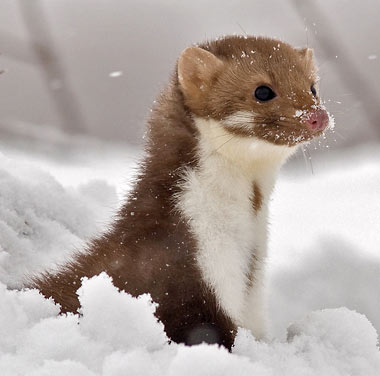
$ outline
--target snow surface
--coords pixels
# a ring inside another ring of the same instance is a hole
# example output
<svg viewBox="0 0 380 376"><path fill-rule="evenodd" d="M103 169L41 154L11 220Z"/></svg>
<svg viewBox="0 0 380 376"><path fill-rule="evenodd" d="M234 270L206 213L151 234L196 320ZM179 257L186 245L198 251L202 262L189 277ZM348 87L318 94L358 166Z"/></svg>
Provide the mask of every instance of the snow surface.
<svg viewBox="0 0 380 376"><path fill-rule="evenodd" d="M103 222L117 202L116 190L105 181L93 180L79 186L75 189L65 188L50 175L26 163L21 163L10 160L0 154L0 280L10 287L20 287L23 276L41 270L41 266L49 266L52 260L59 262L64 260L68 250L83 247L83 239L87 239L105 226Z"/></svg>
<svg viewBox="0 0 380 376"><path fill-rule="evenodd" d="M203 345L191 347L174 344L169 345L161 324L153 316L155 306L151 304L149 295L144 295L136 299L124 292L119 292L105 273L84 282L78 292L81 304L81 316L71 314L58 316L59 308L50 300L46 300L34 290L24 291L10 291L2 284L0 288L0 369L2 375L113 375L187 375L191 376L204 375L359 375L378 375L380 368L380 355L377 345L377 332L364 316L344 308L325 310L312 313L289 328L288 342L273 341L268 343L258 342L245 330L239 331L232 354L217 346Z"/></svg>
<svg viewBox="0 0 380 376"><path fill-rule="evenodd" d="M270 255L268 262L268 283L269 309L272 325L272 339L267 342L256 342L246 330L239 331L232 354L216 346L203 345L191 347L168 343L161 324L152 316L155 308L147 294L136 299L114 288L109 277L104 274L85 281L78 292L82 306L81 315L57 315L60 309L50 300L44 299L36 290L20 291L8 289L20 286L25 275L61 261L112 220L113 209L117 204L116 193L127 189L115 185L114 171L104 175L104 180L90 180L93 175L88 169L86 177L74 178L79 167L68 162L55 165L47 159L42 165L39 158L20 153L7 153L12 159L0 155L0 375L50 375L192 375L357 375L380 375L380 353L377 344L377 333L380 329L380 230L380 202L378 198L380 183L380 156L378 146L344 158L331 154L317 163L315 176L287 170L280 179L272 201Z"/></svg>

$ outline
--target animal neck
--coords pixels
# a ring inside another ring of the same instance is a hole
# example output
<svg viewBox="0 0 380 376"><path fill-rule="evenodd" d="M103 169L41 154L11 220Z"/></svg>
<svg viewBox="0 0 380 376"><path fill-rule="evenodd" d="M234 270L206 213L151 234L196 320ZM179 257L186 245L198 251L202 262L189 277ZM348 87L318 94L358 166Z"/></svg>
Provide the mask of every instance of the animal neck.
<svg viewBox="0 0 380 376"><path fill-rule="evenodd" d="M280 168L291 155L296 151L297 147L290 147L286 145L278 145L253 137L240 136L229 132L222 126L221 122L210 119L196 118L195 123L200 134L200 145L199 149L202 156L217 155L223 157L238 169L248 176L276 174Z"/></svg>
<svg viewBox="0 0 380 376"><path fill-rule="evenodd" d="M199 131L198 158L197 166L186 169L181 191L178 197L178 207L187 221L191 231L197 241L196 260L204 280L209 287L215 294L220 307L231 317L236 324L251 327L256 326L245 323L248 302L261 294L252 292L260 289L261 281L261 273L253 274L257 265L263 263L266 255L266 239L267 204L280 166L291 153L283 148L273 148L259 141L255 144L254 140L232 136L224 131L217 121L196 119L195 123Z"/></svg>

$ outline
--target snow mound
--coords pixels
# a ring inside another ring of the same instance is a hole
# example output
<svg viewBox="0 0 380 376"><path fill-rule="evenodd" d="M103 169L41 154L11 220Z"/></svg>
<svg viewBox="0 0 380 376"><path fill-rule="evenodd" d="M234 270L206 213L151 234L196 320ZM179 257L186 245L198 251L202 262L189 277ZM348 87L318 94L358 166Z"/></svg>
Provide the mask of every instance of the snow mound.
<svg viewBox="0 0 380 376"><path fill-rule="evenodd" d="M191 347L169 343L161 325L154 316L156 305L151 302L149 294L134 298L113 286L112 280L105 274L84 280L78 293L82 307L80 315L58 315L59 309L52 300L45 299L36 290L14 291L7 290L3 284L0 288L0 368L2 376L29 375L37 376L49 375L92 376L153 375L181 375L185 376L238 374L243 375L357 375L374 376L380 373L380 354L377 344L377 332L364 316L344 308L313 312L302 320L290 326L288 342L275 341L271 343L257 342L247 330L239 330L232 354L223 348L204 344Z"/></svg>
<svg viewBox="0 0 380 376"><path fill-rule="evenodd" d="M260 363L266 370L268 375L377 375L380 371L380 355L376 330L364 315L359 314L346 308L330 309L312 312L303 319L291 325L288 329L288 342L275 342L268 344L254 342L249 332L241 330L235 342L235 352L241 355L249 357L251 361Z"/></svg>
<svg viewBox="0 0 380 376"><path fill-rule="evenodd" d="M51 266L52 261L61 262L67 257L69 251L80 247L86 239L98 231L100 227L110 216L111 212L110 208L114 207L117 200L115 189L102 180L91 181L75 189L65 188L60 184L49 174L25 163L17 163L6 158L0 154L0 281L11 287L19 287L24 276Z"/></svg>
<svg viewBox="0 0 380 376"><path fill-rule="evenodd" d="M312 176L303 176L301 180L291 175L281 177L276 185L270 212L269 258L267 262L269 289L269 310L271 314L272 333L277 337L285 338L286 329L290 322L297 321L309 312L323 308L335 308L343 306L366 315L380 334L380 254L379 250L380 238L380 202L379 198L380 176L380 148L378 144L376 148L365 147L355 154L351 149L344 154L327 155L319 163L321 171Z"/></svg>
<svg viewBox="0 0 380 376"><path fill-rule="evenodd" d="M378 331L380 327L380 293L379 289L380 283L380 261L378 257L372 257L367 253L363 253L362 247L346 241L343 237L334 235L326 236L315 239L312 245L302 247L303 254L297 262L295 254L289 263L280 263L281 272L272 273L270 280L270 307L275 319L271 320L273 326L272 331L278 337L284 337L288 323L299 319L311 311L322 308L334 308L343 306L359 312L364 313Z"/></svg>
<svg viewBox="0 0 380 376"><path fill-rule="evenodd" d="M104 272L97 277L90 279L84 279L82 285L78 292L81 308L80 312L83 316L81 323L84 332L93 338L103 342L116 350L119 348L126 349L130 349L136 347L142 347L152 351L161 347L167 340L163 330L163 325L155 318L154 314L156 305L151 304L151 297L147 294L142 295L135 299L130 295L123 291L119 291L114 287L110 278ZM108 323L112 323L117 324L112 327Z"/></svg>
<svg viewBox="0 0 380 376"><path fill-rule="evenodd" d="M319 177L311 182L283 182L286 200L276 200L277 224L272 248L281 250L270 260L272 279L271 289L273 320L280 329L288 327L288 339L257 343L248 330L239 330L232 353L218 346L202 345L190 347L169 343L161 325L154 316L156 307L147 294L137 298L115 289L110 278L104 274L85 280L78 292L81 305L80 315L59 315L59 307L34 290L15 291L8 288L20 287L24 275L40 271L64 260L72 250L80 248L87 239L105 227L116 204L115 189L103 181L91 181L75 189L63 186L49 174L28 164L11 161L0 154L0 376L59 376L190 375L247 375L336 376L351 375L376 376L380 374L380 357L376 331L365 316L345 308L338 308L305 313L323 307L349 306L367 314L379 330L378 305L379 258L377 250L378 232L367 232L367 226L378 223L379 206L373 203L369 211L366 202L376 203L380 170L377 164L366 169L351 170L330 176L329 195L320 196L325 181ZM323 205L328 209L324 217L313 210ZM354 208L347 204L359 199L362 204ZM314 198L298 202L301 198L310 196L309 190ZM311 213L314 226L307 226ZM295 240L288 234L298 234ZM322 232L317 237L315 228ZM304 209L295 211L296 206Z"/></svg>

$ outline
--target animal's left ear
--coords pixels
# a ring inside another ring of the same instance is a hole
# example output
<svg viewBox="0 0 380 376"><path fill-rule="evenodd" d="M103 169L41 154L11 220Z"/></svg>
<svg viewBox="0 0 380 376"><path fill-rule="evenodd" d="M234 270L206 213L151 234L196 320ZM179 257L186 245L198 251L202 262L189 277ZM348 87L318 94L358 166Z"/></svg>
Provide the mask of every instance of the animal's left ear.
<svg viewBox="0 0 380 376"><path fill-rule="evenodd" d="M299 51L301 58L305 61L307 65L309 65L313 63L314 55L314 53L312 49L308 48L302 48L304 49L300 49Z"/></svg>
<svg viewBox="0 0 380 376"><path fill-rule="evenodd" d="M212 84L212 79L215 75L223 66L223 62L213 54L203 49L196 47L190 47L183 51L178 60L178 77L181 88L184 94L187 99L194 99L202 95L202 91L204 91Z"/></svg>

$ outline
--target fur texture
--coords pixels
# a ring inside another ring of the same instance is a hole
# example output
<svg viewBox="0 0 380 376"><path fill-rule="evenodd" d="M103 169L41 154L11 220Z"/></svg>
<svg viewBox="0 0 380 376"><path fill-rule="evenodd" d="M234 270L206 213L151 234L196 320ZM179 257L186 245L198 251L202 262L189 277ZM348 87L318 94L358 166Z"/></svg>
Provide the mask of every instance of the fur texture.
<svg viewBox="0 0 380 376"><path fill-rule="evenodd" d="M265 331L265 312L263 271L267 249L267 206L277 173L282 164L295 150L292 148L270 144L260 140L228 135L228 142L220 135L225 133L221 124L214 120L201 119L194 120L200 132L200 139L198 152L199 158L197 169L190 168L186 171L178 198L178 207L188 221L191 231L197 242L196 260L204 281L215 294L218 305L233 321L236 325L249 328L257 338L263 338Z"/></svg>
<svg viewBox="0 0 380 376"><path fill-rule="evenodd" d="M164 324L167 335L173 341L194 344L204 341L223 345L230 349L233 343L237 326L247 327L260 339L265 333L264 267L266 254L268 202L279 168L295 150L298 143L316 135L310 133L298 113L312 111L320 105L309 89L315 81L315 70L310 52L295 49L284 43L271 39L248 37L227 37L187 49L181 54L174 74L168 87L161 95L149 121L146 154L133 190L126 199L112 227L102 235L92 241L84 251L76 255L55 273L47 272L36 278L27 286L39 288L43 294L61 304L61 312L75 312L79 306L76 292L83 276L92 276L105 271L112 277L115 285L135 296L148 292L159 305L156 314ZM270 85L278 95L272 102L259 103L252 96L255 87L262 84Z"/></svg>

